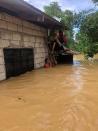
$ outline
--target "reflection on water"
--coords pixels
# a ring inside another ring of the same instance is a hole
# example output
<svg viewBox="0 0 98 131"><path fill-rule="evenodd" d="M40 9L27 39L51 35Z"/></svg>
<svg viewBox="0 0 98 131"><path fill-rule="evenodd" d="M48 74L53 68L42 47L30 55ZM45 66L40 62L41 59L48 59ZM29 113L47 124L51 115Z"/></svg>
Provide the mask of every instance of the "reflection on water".
<svg viewBox="0 0 98 131"><path fill-rule="evenodd" d="M98 129L98 80L97 82L98 74L98 70L97 68L98 64L96 60L93 64L90 63L85 61L80 57L76 57L75 60L74 65L61 65L54 68L48 69L41 69L33 71L15 78L12 78L8 80L1 83L0 86L0 131L97 131Z"/></svg>

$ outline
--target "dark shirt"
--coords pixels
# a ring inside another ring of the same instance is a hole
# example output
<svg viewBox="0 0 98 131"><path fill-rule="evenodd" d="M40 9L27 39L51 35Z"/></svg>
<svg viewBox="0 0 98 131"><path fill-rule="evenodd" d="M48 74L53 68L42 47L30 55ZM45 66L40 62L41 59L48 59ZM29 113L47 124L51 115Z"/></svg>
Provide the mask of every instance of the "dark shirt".
<svg viewBox="0 0 98 131"><path fill-rule="evenodd" d="M67 40L66 36L62 35L60 37L60 35L57 37L61 44L67 45L65 44L67 44Z"/></svg>

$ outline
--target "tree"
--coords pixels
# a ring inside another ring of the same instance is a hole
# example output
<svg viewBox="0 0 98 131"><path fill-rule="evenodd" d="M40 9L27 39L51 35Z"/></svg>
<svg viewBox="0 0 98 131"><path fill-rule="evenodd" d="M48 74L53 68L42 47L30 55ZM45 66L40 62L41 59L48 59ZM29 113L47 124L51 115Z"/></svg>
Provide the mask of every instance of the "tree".
<svg viewBox="0 0 98 131"><path fill-rule="evenodd" d="M95 12L95 9L90 9L88 10L84 10L78 13L75 13L74 16L74 24L75 28L80 28L81 25L86 17L93 12Z"/></svg>
<svg viewBox="0 0 98 131"><path fill-rule="evenodd" d="M61 18L61 22L66 25L69 29L72 29L73 27L73 22L74 24L73 20L74 22L74 16L73 12L69 10L64 10L66 11L62 12Z"/></svg>
<svg viewBox="0 0 98 131"><path fill-rule="evenodd" d="M95 4L96 2L97 4L98 0L92 0Z"/></svg>
<svg viewBox="0 0 98 131"><path fill-rule="evenodd" d="M94 54L98 53L98 12L94 12L96 13L91 13L86 16L81 23L80 27L80 31L77 35L77 40L79 44L77 45L78 49L79 49L87 55L85 56L94 56Z"/></svg>
<svg viewBox="0 0 98 131"><path fill-rule="evenodd" d="M98 12L94 12L96 13L89 14L82 23L80 29L82 33L83 31L83 33L87 34L87 35L91 41L92 42L94 42L92 43L98 42Z"/></svg>
<svg viewBox="0 0 98 131"><path fill-rule="evenodd" d="M56 17L60 18L62 13L61 9L57 2L52 2L52 4L51 2L49 6L44 6L45 13L52 17L56 16Z"/></svg>
<svg viewBox="0 0 98 131"><path fill-rule="evenodd" d="M74 22L74 13L73 12L69 10L64 10L66 11L62 12L61 21L62 24L66 26L67 26L68 30L67 32L66 30L66 34L68 39L68 43L69 47L73 48L72 47L74 42L73 37L74 32L73 34Z"/></svg>
<svg viewBox="0 0 98 131"><path fill-rule="evenodd" d="M49 6L44 6L45 13L52 17L56 17L55 16L61 19L61 23L66 26L70 29L74 28L73 27L74 15L72 11L68 10L62 11L60 7L57 2L52 2L52 4L51 2Z"/></svg>
<svg viewBox="0 0 98 131"><path fill-rule="evenodd" d="M68 10L62 11L58 3L57 2L54 2L50 3L50 5L44 7L45 13L52 17L56 17L55 16L59 18L60 18L62 24L67 27L68 31L66 31L66 33L68 40L68 45L72 45L70 44L73 43L73 30L74 24L73 26L74 22L74 13L72 11Z"/></svg>

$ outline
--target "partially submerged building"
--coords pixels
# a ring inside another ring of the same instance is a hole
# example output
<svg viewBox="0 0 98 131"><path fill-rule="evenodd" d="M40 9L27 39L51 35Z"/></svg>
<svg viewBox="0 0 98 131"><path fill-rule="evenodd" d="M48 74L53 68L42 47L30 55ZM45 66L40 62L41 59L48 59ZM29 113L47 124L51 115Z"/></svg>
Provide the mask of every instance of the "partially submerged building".
<svg viewBox="0 0 98 131"><path fill-rule="evenodd" d="M31 70L38 68L43 67L45 58L48 54L47 43L48 30L50 29L61 28L62 26L59 22L52 18L47 15L41 11L30 5L22 0L0 0L0 80L3 80L11 76L14 76L25 72Z"/></svg>

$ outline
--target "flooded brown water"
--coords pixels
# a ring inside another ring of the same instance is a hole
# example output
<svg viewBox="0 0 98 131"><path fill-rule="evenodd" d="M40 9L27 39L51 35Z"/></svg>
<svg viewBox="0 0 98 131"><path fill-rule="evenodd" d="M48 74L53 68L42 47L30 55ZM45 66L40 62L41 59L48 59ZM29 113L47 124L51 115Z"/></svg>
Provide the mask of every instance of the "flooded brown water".
<svg viewBox="0 0 98 131"><path fill-rule="evenodd" d="M46 69L41 69L30 72L15 78L12 78L6 81L0 83L0 131L98 131L98 64L97 60L93 62L88 62L84 61L82 57L78 56L80 57L75 57L75 61L73 65L60 65L54 68Z"/></svg>

